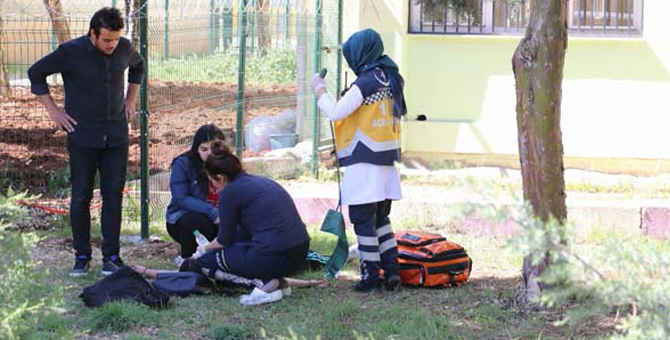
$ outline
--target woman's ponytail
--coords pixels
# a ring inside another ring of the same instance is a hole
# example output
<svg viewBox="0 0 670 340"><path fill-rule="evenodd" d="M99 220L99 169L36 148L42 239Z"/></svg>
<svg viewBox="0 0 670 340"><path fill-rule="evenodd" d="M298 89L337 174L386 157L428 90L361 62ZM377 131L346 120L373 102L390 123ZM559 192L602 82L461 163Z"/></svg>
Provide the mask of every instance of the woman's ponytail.
<svg viewBox="0 0 670 340"><path fill-rule="evenodd" d="M221 141L216 141L211 144L210 148L211 152L204 164L204 168L211 177L216 177L216 175L222 175L226 177L227 181L233 181L243 170L240 160L231 152L230 148Z"/></svg>

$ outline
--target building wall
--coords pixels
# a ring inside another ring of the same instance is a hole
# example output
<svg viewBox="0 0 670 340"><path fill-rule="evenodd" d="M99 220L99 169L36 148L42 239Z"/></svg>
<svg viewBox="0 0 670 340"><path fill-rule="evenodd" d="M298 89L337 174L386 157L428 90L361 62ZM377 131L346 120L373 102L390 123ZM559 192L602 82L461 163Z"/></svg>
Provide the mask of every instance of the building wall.
<svg viewBox="0 0 670 340"><path fill-rule="evenodd" d="M488 154L517 154L517 142L514 79L511 67L511 59L520 36L430 35L407 34L407 1L389 0L359 0L358 11L376 15L359 15L358 25L378 29L384 38L388 53L398 61L406 81L406 94L410 112L404 131L404 152ZM670 1L646 0L644 8L644 37L637 38L570 38L566 58L563 87L562 126L565 155L570 157L670 159L670 150L667 146L667 128L670 124L670 102L667 98L670 93L670 29L665 18L670 10ZM418 114L427 115L428 121L420 122L415 119Z"/></svg>
<svg viewBox="0 0 670 340"><path fill-rule="evenodd" d="M668 13L670 13L670 1L664 0L652 0L645 3L644 22L645 29L644 33L644 37L661 61L665 67L666 71L670 72L670 26L668 23Z"/></svg>

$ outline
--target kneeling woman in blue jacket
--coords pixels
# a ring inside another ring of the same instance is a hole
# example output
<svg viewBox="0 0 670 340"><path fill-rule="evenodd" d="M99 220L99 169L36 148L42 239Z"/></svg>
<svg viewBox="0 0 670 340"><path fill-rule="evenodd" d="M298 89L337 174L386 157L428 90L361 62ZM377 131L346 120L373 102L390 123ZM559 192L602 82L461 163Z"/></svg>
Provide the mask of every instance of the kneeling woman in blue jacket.
<svg viewBox="0 0 670 340"><path fill-rule="evenodd" d="M179 265L182 259L188 259L196 251L197 245L193 232L197 230L211 241L217 235L219 222L218 203L218 191L209 180L205 172L203 165L210 153L211 144L216 141L224 141L224 134L219 128L212 124L208 124L200 127L194 135L191 149L175 158L172 163L170 181L171 201L167 208L166 218L167 222L167 230L171 237L181 245L181 258L176 258Z"/></svg>
<svg viewBox="0 0 670 340"><path fill-rule="evenodd" d="M214 142L211 146L211 153L203 165L211 182L220 190L218 207L220 223L217 238L199 249L197 255L205 253L196 260L197 267L223 271L244 277L261 279L266 284L262 289L256 288L251 294L242 296L240 302L245 305L253 305L280 300L284 295L279 286L282 279L300 270L306 259L310 238L291 197L283 187L271 179L246 173L243 169L240 161L222 142Z"/></svg>

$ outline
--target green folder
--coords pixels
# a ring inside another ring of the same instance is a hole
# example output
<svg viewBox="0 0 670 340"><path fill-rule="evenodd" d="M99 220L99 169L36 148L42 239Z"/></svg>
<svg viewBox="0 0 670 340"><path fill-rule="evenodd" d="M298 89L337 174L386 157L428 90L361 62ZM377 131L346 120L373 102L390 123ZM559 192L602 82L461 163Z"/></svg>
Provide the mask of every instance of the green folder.
<svg viewBox="0 0 670 340"><path fill-rule="evenodd" d="M345 225L343 215L341 212L341 208L340 206L335 210L329 209L320 229L322 231L336 235L338 239L337 243L324 269L326 276L328 280L333 280L346 262L348 257L348 244L346 236Z"/></svg>

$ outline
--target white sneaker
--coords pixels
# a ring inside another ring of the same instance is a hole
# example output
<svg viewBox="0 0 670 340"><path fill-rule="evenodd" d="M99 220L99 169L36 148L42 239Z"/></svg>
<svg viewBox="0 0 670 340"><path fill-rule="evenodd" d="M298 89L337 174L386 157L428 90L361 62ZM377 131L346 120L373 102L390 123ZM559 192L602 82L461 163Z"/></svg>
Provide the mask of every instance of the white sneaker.
<svg viewBox="0 0 670 340"><path fill-rule="evenodd" d="M254 288L251 294L245 294L240 297L240 303L245 306L258 305L278 301L283 298L282 290L278 289L272 292L267 293L258 288Z"/></svg>
<svg viewBox="0 0 670 340"><path fill-rule="evenodd" d="M286 287L288 288L282 288L281 290L283 298L284 297L288 297L292 294L292 290L291 287Z"/></svg>

